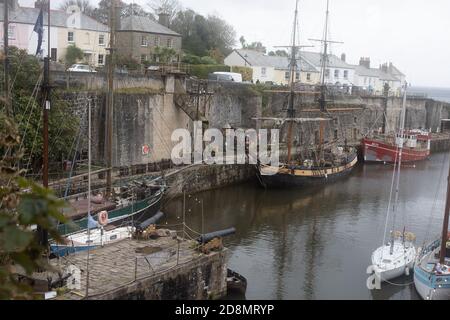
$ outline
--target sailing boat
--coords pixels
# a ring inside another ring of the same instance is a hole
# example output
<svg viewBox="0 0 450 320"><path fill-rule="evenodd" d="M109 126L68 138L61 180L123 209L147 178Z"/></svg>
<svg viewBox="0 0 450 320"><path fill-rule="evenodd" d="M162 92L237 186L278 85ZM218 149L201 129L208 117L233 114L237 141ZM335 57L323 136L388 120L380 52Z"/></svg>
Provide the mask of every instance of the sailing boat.
<svg viewBox="0 0 450 320"><path fill-rule="evenodd" d="M445 211L442 229L442 237L424 247L417 258L414 270L414 283L417 291L424 300L450 300L450 237L449 226L450 204L450 167L449 172L447 194Z"/></svg>
<svg viewBox="0 0 450 320"><path fill-rule="evenodd" d="M409 271L413 268L416 255L416 250L414 245L415 235L404 230L403 232L395 231L391 231L391 238L389 243L385 244L374 251L371 257L372 264L368 269L368 273L374 273L375 277L368 280L369 288L371 288L370 281L385 282L394 279L403 275L409 275ZM396 167L394 167L390 198L386 220L385 234L383 238L384 243L388 226L388 221L392 196L393 195L394 181L396 181L396 192L394 207L394 216L398 201L401 168L403 157L403 139L399 143L397 152L398 156L395 160ZM400 133L402 137L404 134L406 107L407 85L405 84ZM395 218L394 220L394 228L395 226Z"/></svg>
<svg viewBox="0 0 450 320"><path fill-rule="evenodd" d="M88 222L87 231L78 233L67 237L64 244L50 243L50 250L51 254L61 257L70 254L82 251L93 249L97 247L116 242L125 239L131 238L135 230L134 226L128 226L117 228L113 228L105 231L104 228L107 222L107 212L104 211L99 214L98 222L92 218L92 202L88 202L88 209L87 218ZM91 103L89 100L88 115L88 129L89 133L88 144L88 196L92 195L91 188L91 108Z"/></svg>
<svg viewBox="0 0 450 320"><path fill-rule="evenodd" d="M303 46L296 46L296 35L298 20L298 0L296 0L296 5L294 21L293 42L291 46L290 79L289 81L290 89L288 113L288 117L280 121L288 123L288 135L287 139L288 149L287 163L281 165L277 167L266 165L258 165L259 180L263 187L268 188L279 188L302 187L327 183L342 177L348 175L356 165L358 161L356 149L345 146L334 146L324 149L324 125L332 119L326 118L295 118L294 100L295 98L295 76L297 72L297 50ZM317 150L313 151L310 159L305 158L294 162L292 152L293 128L295 123L305 123L307 122L320 122L319 146ZM329 1L327 1L326 25L325 30L325 40L320 40L325 44L323 56L321 95L319 102L321 107L321 111L324 112L326 103L325 96L326 92L325 77L328 57L327 46L331 41L327 41L328 18L329 10L328 12ZM263 118L259 120L279 121L281 119L267 119Z"/></svg>

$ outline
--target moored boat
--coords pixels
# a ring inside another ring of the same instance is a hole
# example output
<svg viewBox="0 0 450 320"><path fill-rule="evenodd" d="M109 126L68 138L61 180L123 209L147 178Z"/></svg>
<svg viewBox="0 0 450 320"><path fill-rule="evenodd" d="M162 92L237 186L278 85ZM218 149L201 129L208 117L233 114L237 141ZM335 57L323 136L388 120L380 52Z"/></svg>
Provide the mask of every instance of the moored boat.
<svg viewBox="0 0 450 320"><path fill-rule="evenodd" d="M429 133L420 131L405 131L403 135L399 133L395 135L383 135L381 134L370 137L365 137L362 141L362 150L365 163L366 162L395 163L399 156L399 147L401 143L403 146L403 162L408 163L420 161L427 159L430 155L431 138Z"/></svg>

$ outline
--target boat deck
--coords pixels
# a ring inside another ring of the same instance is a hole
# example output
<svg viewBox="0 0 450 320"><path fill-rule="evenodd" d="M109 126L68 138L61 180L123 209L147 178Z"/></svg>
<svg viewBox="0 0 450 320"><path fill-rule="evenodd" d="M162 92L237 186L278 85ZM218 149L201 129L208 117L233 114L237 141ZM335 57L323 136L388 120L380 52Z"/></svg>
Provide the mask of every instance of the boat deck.
<svg viewBox="0 0 450 320"><path fill-rule="evenodd" d="M84 199L73 200L69 202L70 208L63 213L69 219L74 220L87 217L88 212L88 208L89 202L87 198L82 198ZM116 203L109 201L105 201L104 203L98 204L91 202L91 211L93 215L98 213L102 211L110 211L116 209Z"/></svg>

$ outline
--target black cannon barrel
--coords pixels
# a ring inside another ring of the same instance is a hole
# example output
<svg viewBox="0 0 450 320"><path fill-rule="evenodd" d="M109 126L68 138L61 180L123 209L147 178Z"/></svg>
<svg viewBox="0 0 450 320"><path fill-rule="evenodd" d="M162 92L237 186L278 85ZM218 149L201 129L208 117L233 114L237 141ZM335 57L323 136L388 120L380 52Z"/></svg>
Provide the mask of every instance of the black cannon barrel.
<svg viewBox="0 0 450 320"><path fill-rule="evenodd" d="M234 228L235 227L231 228L223 230L205 234L200 236L197 240L198 242L203 243L209 242L215 238L219 238L235 234L236 233L236 229Z"/></svg>
<svg viewBox="0 0 450 320"><path fill-rule="evenodd" d="M147 229L150 225L153 225L157 223L164 215L164 213L160 211L160 212L157 213L152 217L139 224L137 228L139 230L143 230Z"/></svg>

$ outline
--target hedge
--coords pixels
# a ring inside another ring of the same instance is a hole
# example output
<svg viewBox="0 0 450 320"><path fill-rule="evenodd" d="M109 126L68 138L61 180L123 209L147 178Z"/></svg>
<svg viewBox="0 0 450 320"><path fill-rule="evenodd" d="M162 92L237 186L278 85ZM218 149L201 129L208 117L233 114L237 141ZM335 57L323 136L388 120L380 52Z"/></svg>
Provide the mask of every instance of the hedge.
<svg viewBox="0 0 450 320"><path fill-rule="evenodd" d="M253 69L249 67L246 67L235 66L231 67L231 72L238 73L239 73L242 75L243 81L252 81L253 77Z"/></svg>
<svg viewBox="0 0 450 320"><path fill-rule="evenodd" d="M230 67L225 65L190 65L189 67L191 76L195 76L201 79L207 79L209 74L211 73L218 72L230 72Z"/></svg>

